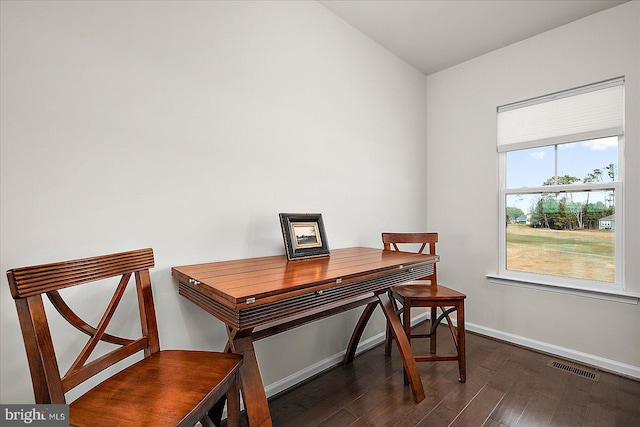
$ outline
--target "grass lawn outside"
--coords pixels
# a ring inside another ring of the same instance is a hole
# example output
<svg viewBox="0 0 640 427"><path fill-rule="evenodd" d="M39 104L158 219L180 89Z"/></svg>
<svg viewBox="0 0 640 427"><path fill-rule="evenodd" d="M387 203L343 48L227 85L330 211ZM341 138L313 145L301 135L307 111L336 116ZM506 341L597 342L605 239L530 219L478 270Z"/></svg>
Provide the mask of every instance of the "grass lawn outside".
<svg viewBox="0 0 640 427"><path fill-rule="evenodd" d="M615 265L614 242L615 230L554 230L535 228L526 225L508 224L507 229L507 270L512 270L608 282L615 283Z"/></svg>

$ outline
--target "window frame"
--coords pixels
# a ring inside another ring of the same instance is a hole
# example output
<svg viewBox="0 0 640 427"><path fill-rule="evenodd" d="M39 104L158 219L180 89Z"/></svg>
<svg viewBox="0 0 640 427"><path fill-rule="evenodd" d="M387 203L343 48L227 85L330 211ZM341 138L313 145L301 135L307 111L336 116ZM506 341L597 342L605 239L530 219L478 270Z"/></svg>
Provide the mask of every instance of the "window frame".
<svg viewBox="0 0 640 427"><path fill-rule="evenodd" d="M536 147L551 147L571 142L581 142L604 137L618 137L617 155L618 161L617 167L618 171L617 181L610 182L596 182L562 185L546 185L506 188L507 168L506 159L507 153L532 148L530 146L515 145L507 149L498 147L499 173L499 204L498 227L499 233L498 256L498 268L496 274L487 274L488 279L494 283L540 289L630 303L637 304L640 296L625 292L624 273L624 147L624 125L622 132L613 130L585 135L577 135L561 140L557 138L535 142ZM614 238L614 259L615 277L614 282L608 282L511 270L507 270L507 246L506 237L507 226L507 196L515 194L566 193L585 191L599 191L611 189L615 192L615 215L616 226ZM622 100L624 104L624 79L622 78ZM576 92L574 89L565 93ZM561 171L556 171L557 174L562 175ZM549 98L548 95L539 99Z"/></svg>

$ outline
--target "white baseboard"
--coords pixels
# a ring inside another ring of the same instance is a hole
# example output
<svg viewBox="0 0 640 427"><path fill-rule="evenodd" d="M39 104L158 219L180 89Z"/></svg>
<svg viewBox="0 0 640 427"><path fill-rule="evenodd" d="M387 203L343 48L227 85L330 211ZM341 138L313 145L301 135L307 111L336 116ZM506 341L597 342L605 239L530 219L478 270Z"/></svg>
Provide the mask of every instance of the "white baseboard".
<svg viewBox="0 0 640 427"><path fill-rule="evenodd" d="M620 362L581 352L571 349L531 339L502 331L467 322L465 325L466 330L518 345L563 358L573 360L602 370L637 379L640 379L640 367L626 364Z"/></svg>
<svg viewBox="0 0 640 427"><path fill-rule="evenodd" d="M563 358L573 360L605 371L640 380L640 367L631 365L543 342L475 324L466 322L465 326L467 331L476 333ZM304 369L290 375L265 387L266 397L271 397L288 389L324 371L341 364L346 350L328 357ZM356 354L366 351L384 342L386 333L382 332L360 342L357 348ZM412 319L412 324L417 324L429 318L429 312L424 312Z"/></svg>

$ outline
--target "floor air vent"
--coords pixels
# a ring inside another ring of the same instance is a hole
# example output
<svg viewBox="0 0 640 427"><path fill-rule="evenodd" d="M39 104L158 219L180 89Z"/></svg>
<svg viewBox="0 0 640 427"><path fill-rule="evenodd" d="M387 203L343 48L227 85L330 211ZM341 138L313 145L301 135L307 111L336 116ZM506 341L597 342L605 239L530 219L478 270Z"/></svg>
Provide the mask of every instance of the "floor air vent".
<svg viewBox="0 0 640 427"><path fill-rule="evenodd" d="M549 360L548 366L571 373L590 380L595 381L599 381L600 374L583 369L561 362L553 360Z"/></svg>

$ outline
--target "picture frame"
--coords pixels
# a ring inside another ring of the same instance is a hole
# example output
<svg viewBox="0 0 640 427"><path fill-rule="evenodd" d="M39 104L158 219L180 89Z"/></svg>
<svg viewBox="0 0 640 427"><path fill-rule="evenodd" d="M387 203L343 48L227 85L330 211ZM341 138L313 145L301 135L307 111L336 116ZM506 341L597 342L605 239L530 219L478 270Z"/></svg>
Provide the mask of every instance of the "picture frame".
<svg viewBox="0 0 640 427"><path fill-rule="evenodd" d="M330 252L321 213L280 213L279 215L284 241L286 254L289 261L319 257L330 256Z"/></svg>

